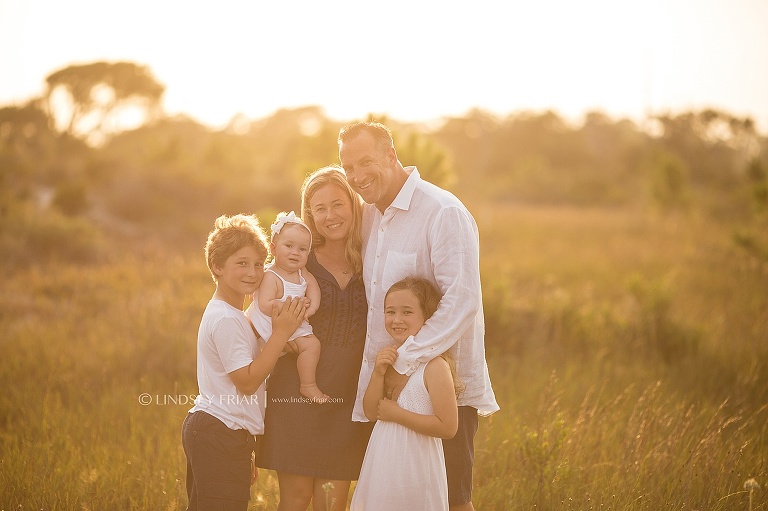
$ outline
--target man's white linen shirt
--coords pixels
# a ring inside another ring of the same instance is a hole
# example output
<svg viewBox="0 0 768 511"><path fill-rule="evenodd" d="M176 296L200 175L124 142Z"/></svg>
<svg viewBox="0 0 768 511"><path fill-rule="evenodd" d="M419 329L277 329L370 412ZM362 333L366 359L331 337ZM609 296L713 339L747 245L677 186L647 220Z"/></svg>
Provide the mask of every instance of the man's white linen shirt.
<svg viewBox="0 0 768 511"><path fill-rule="evenodd" d="M449 350L456 360L458 377L465 386L463 394L459 396L458 405L475 407L481 415L489 415L499 409L492 389L485 358L484 339L484 322L479 265L479 236L476 223L466 208L453 194L421 179L417 167L405 167L409 177L392 203L382 214L372 203L364 206L362 231L363 247L363 275L368 303L367 333L353 416L354 421L367 421L362 402L379 350L394 343L384 326L384 296L391 285L408 276L423 277L435 284L442 294L438 309L415 336L411 336L399 349L395 369L402 374L412 374L421 365Z"/></svg>

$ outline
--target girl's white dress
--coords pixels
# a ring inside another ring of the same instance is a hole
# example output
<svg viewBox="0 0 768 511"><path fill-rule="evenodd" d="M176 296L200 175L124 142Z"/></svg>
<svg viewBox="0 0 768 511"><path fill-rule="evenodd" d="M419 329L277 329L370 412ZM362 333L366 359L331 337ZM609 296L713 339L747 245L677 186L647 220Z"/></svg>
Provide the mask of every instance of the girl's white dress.
<svg viewBox="0 0 768 511"><path fill-rule="evenodd" d="M272 326L271 317L263 313L258 306L257 299L255 299L246 310L246 314L253 324L260 337L266 341L271 336L272 330ZM277 276L283 283L283 295L277 300L284 303L288 297L302 297L306 295L307 283L299 269L300 284L295 284L287 281L271 269L268 269L264 272L270 272ZM313 334L312 326L305 319L291 336L289 340L293 340L297 338Z"/></svg>
<svg viewBox="0 0 768 511"><path fill-rule="evenodd" d="M421 434L394 422L380 421L376 422L370 438L351 505L350 511L404 511L409 510L432 511L448 511L448 492L443 449L441 439ZM406 410L425 415L433 414L431 401L424 382L424 371L427 364L422 364L410 377L397 400L398 405Z"/></svg>

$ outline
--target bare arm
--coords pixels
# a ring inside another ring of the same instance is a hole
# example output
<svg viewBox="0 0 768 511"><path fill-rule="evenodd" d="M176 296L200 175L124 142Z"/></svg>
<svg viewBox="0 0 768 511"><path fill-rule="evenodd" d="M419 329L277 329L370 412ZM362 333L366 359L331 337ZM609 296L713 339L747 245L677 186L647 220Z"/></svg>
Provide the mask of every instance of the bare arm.
<svg viewBox="0 0 768 511"><path fill-rule="evenodd" d="M312 316L319 308L321 297L321 291L318 283L315 277L310 272L303 270L302 272L307 284L306 296L309 300L309 305L307 311L307 317Z"/></svg>
<svg viewBox="0 0 768 511"><path fill-rule="evenodd" d="M386 399L382 399L379 404L377 418L383 420L395 422L424 435L447 439L453 438L457 432L458 424L458 411L452 376L447 362L442 357L437 357L428 363L424 373L425 384L429 393L433 409L433 415L424 415L405 410L394 401Z"/></svg>
<svg viewBox="0 0 768 511"><path fill-rule="evenodd" d="M397 356L397 351L394 345L383 349L378 353L371 379L364 395L363 402L364 413L369 420L375 421L377 417L379 403L385 396L385 390L384 377L388 367L393 364Z"/></svg>
<svg viewBox="0 0 768 511"><path fill-rule="evenodd" d="M272 334L260 354L248 365L229 373L229 377L240 392L247 395L253 394L261 385L272 370L278 358L289 338L303 321L306 309L304 300L300 298L288 298L279 310L277 303L272 308Z"/></svg>
<svg viewBox="0 0 768 511"><path fill-rule="evenodd" d="M267 315L272 315L273 306L278 302L278 298L282 296L283 292L282 287L282 282L272 272L265 272L261 283L256 293L257 303L261 312Z"/></svg>

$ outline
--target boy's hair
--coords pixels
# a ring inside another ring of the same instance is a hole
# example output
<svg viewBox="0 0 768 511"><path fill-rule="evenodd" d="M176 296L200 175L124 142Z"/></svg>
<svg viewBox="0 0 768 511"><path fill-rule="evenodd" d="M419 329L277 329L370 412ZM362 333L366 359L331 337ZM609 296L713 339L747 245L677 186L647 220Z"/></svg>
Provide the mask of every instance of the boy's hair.
<svg viewBox="0 0 768 511"><path fill-rule="evenodd" d="M215 220L214 229L209 233L205 247L205 253L207 265L214 281L217 282L217 277L214 271L214 266L223 267L228 258L241 249L248 246L252 246L266 259L268 252L268 242L256 216L252 215L239 214L232 216L222 215Z"/></svg>
<svg viewBox="0 0 768 511"><path fill-rule="evenodd" d="M403 279L397 282L390 287L385 295L385 299L392 291L409 290L417 297L426 321L433 315L437 309L442 296L437 288L430 281L420 277L415 277L411 276ZM454 391L457 397L464 391L465 385L458 378L455 358L448 350L440 355L448 363L454 384Z"/></svg>

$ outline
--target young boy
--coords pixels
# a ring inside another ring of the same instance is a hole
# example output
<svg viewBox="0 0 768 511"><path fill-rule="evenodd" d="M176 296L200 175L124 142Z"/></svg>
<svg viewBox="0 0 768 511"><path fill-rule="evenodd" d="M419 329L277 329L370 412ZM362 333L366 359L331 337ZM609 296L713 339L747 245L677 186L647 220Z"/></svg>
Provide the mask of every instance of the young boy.
<svg viewBox="0 0 768 511"><path fill-rule="evenodd" d="M182 426L182 442L187 461L187 491L190 510L207 509L246 510L250 496L250 485L255 478L255 471L251 459L256 446L254 436L263 434L265 395L264 382L289 338L304 318L306 306L303 299L286 301L279 311L277 305L272 310L273 330L268 342L258 339L243 311L245 297L258 289L264 274L263 266L267 255L267 242L256 217L251 215L236 215L231 217L221 216L216 220L214 230L209 234L205 248L207 265L217 287L203 314L198 334L197 353L197 374L199 393Z"/></svg>

